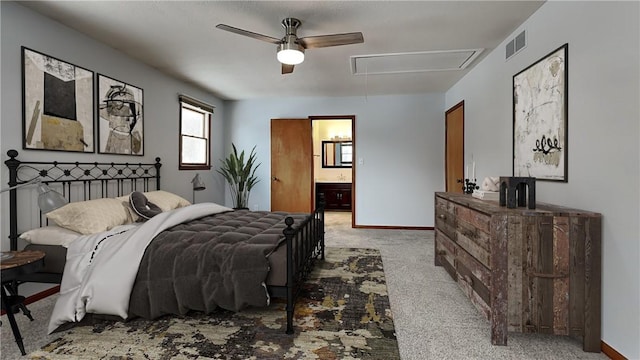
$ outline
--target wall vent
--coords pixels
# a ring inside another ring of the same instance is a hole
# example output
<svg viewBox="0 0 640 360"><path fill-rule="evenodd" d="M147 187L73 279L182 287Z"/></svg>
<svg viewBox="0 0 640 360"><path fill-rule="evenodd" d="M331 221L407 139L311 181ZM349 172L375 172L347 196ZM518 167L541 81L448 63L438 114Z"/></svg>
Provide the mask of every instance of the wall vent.
<svg viewBox="0 0 640 360"><path fill-rule="evenodd" d="M505 59L507 60L519 52L526 47L526 31L524 30L510 41L507 44L505 48L505 55L506 55Z"/></svg>

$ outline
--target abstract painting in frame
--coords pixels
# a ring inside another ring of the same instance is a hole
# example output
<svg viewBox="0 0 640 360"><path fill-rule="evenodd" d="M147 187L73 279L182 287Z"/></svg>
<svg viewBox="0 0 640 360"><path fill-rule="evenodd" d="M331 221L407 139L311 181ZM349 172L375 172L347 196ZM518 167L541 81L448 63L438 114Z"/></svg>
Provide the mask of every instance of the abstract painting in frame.
<svg viewBox="0 0 640 360"><path fill-rule="evenodd" d="M95 152L94 143L94 72L27 48L22 46L22 80L23 94L22 98L23 116L23 135L22 140L24 149L82 152L91 153Z"/></svg>
<svg viewBox="0 0 640 360"><path fill-rule="evenodd" d="M567 182L568 98L568 44L564 44L527 68L513 76L513 176L520 177L534 177L540 180Z"/></svg>
<svg viewBox="0 0 640 360"><path fill-rule="evenodd" d="M98 104L99 124L98 128L99 152L107 154L144 155L143 98L143 89L103 75L98 74Z"/></svg>

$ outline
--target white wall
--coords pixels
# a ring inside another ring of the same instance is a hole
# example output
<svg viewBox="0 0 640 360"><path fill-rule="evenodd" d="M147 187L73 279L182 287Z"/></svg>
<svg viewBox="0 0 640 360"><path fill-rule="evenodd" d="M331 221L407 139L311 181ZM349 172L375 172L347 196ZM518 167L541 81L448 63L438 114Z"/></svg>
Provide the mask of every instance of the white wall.
<svg viewBox="0 0 640 360"><path fill-rule="evenodd" d="M505 62L503 43L446 93L446 108L465 100L465 135L467 156L473 154L478 167L478 179L493 175L510 175L512 171L512 76L563 44L568 43L569 74L568 95L569 106L568 133L568 183L537 182L537 198L541 201L600 212L603 216L602 340L630 359L640 359L640 225L640 185L639 70L639 2L547 2L511 35L509 40L526 28L528 44L522 52Z"/></svg>
<svg viewBox="0 0 640 360"><path fill-rule="evenodd" d="M403 226L433 226L433 192L444 190L444 94L428 94L424 95L358 97L331 98L333 97L283 99L279 98L228 102L226 106L227 136L226 148L230 148L231 141L241 148L250 149L257 144L258 157L262 164L257 174L262 180L251 193L250 206L252 210L256 204L262 209L270 209L270 120L274 118L306 118L310 116L339 115L355 115L356 190L355 199L356 225ZM361 158L364 162L361 166L357 162Z"/></svg>
<svg viewBox="0 0 640 360"><path fill-rule="evenodd" d="M27 161L82 161L153 162L156 157L161 157L163 165L161 169L163 189L176 193L191 201L192 195L190 180L195 176L195 171L178 171L178 140L179 112L178 93L184 93L210 103L216 107L212 125L212 151L214 159L222 155L224 106L222 101L195 87L171 78L88 37L16 3L2 1L1 5L1 111L0 136L1 152L0 157L3 163L7 158L6 151L15 148L20 152L19 159ZM26 47L108 76L136 85L144 90L144 156L122 156L29 150L22 150L21 63L21 45ZM223 184L214 180L212 173L200 171L202 180L206 183L207 189L196 194L198 201L223 201ZM2 249L8 249L8 211L2 210L0 232L2 239ZM8 172L3 168L0 182L4 188L8 180ZM8 196L1 196L2 209L8 209Z"/></svg>

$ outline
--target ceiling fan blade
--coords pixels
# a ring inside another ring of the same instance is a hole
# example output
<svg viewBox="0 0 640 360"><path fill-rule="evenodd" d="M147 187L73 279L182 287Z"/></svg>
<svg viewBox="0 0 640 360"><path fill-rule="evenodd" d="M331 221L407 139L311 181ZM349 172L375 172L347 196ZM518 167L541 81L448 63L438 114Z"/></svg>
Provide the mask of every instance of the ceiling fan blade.
<svg viewBox="0 0 640 360"><path fill-rule="evenodd" d="M287 74L292 73L294 69L294 65L282 64L282 74Z"/></svg>
<svg viewBox="0 0 640 360"><path fill-rule="evenodd" d="M281 43L281 39L278 39L273 37L260 34L241 29L233 27L228 25L222 24L217 24L216 28L227 31L237 34L250 37L256 39L267 42L272 43L277 45Z"/></svg>
<svg viewBox="0 0 640 360"><path fill-rule="evenodd" d="M301 38L298 40L303 47L307 49L336 46L353 44L365 42L361 32L356 32L352 33L314 36Z"/></svg>

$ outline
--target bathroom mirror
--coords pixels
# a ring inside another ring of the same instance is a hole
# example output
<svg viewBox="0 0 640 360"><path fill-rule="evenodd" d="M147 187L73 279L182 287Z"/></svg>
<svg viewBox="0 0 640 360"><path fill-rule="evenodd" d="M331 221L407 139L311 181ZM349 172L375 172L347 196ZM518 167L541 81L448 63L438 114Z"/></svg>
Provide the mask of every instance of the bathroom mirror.
<svg viewBox="0 0 640 360"><path fill-rule="evenodd" d="M351 139L346 141L322 141L322 168L351 168L352 166L353 145Z"/></svg>

